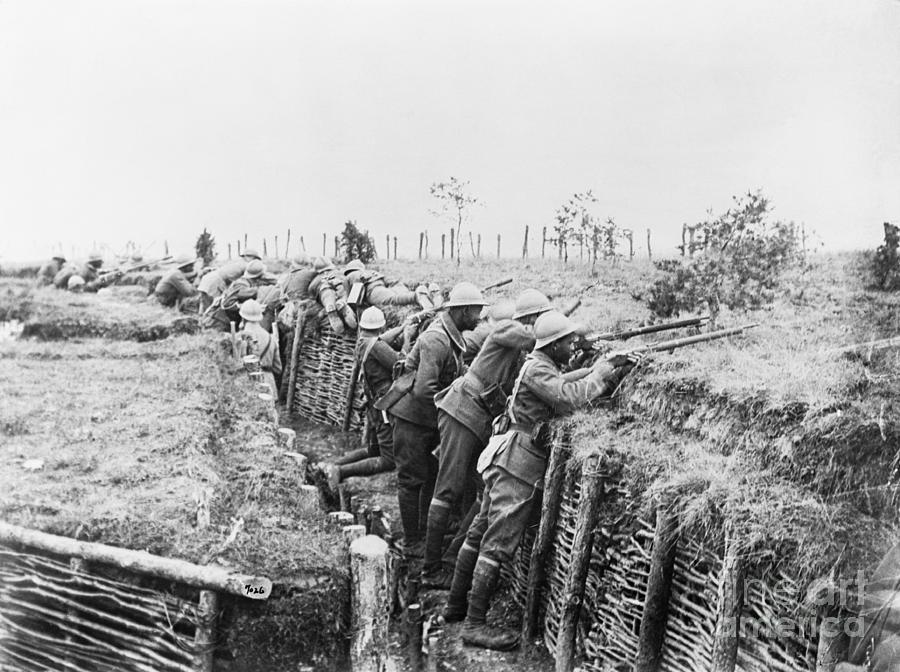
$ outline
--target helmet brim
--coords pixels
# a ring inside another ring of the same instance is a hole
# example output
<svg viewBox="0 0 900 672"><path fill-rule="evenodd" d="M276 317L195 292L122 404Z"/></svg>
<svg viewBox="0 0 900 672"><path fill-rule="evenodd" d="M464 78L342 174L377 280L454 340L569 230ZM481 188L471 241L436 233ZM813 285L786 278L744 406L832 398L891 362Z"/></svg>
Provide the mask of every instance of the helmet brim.
<svg viewBox="0 0 900 672"><path fill-rule="evenodd" d="M518 312L518 311L513 314L512 319L518 319L532 315L540 315L553 309L550 305L545 307L536 308L525 311Z"/></svg>
<svg viewBox="0 0 900 672"><path fill-rule="evenodd" d="M577 324L573 324L562 331L550 337L540 339L536 340L535 349L540 349L576 332L578 326Z"/></svg>

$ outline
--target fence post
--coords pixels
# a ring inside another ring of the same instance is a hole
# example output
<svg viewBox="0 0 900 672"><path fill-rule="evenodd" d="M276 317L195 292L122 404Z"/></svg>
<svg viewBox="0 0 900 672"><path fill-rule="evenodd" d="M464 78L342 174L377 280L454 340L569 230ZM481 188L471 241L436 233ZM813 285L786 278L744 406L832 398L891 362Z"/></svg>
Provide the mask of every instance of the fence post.
<svg viewBox="0 0 900 672"><path fill-rule="evenodd" d="M244 235L243 242L243 244L245 251L248 247L248 235L246 232Z"/></svg>
<svg viewBox="0 0 900 672"><path fill-rule="evenodd" d="M397 259L397 238L395 235L393 238L393 257L396 262Z"/></svg>
<svg viewBox="0 0 900 672"><path fill-rule="evenodd" d="M429 258L428 257L429 251L429 238L427 230L424 232L425 242L425 259Z"/></svg>
<svg viewBox="0 0 900 672"><path fill-rule="evenodd" d="M239 239L237 241L237 256L240 257L241 255L241 243Z"/></svg>
<svg viewBox="0 0 900 672"><path fill-rule="evenodd" d="M500 259L501 236L501 234L498 234L497 237L497 259Z"/></svg>
<svg viewBox="0 0 900 672"><path fill-rule="evenodd" d="M474 259L475 257L476 259L476 255L474 243L474 239L473 235L471 231L469 231L468 234L470 245L470 249Z"/></svg>
<svg viewBox="0 0 900 672"><path fill-rule="evenodd" d="M291 230L292 229L288 228L287 233L285 244L285 259L289 258L289 247L291 235Z"/></svg>
<svg viewBox="0 0 900 672"><path fill-rule="evenodd" d="M351 587L352 594L351 611L353 637L350 648L351 668L354 672L381 672L389 667L389 655L388 621L389 617L388 598L387 565L386 561L387 543L378 536L369 535L353 541L350 545Z"/></svg>
<svg viewBox="0 0 900 672"><path fill-rule="evenodd" d="M683 222L682 233L681 256L684 257L687 253L687 242L686 238L687 228L687 224Z"/></svg>
<svg viewBox="0 0 900 672"><path fill-rule="evenodd" d="M275 258L280 258L279 252L278 237L276 233L274 237L275 249Z"/></svg>
<svg viewBox="0 0 900 672"><path fill-rule="evenodd" d="M655 672L659 669L668 613L668 605L677 546L677 517L668 511L665 504L661 502L656 507L656 524L651 555L647 588L639 631L638 649L633 672Z"/></svg>
<svg viewBox="0 0 900 672"><path fill-rule="evenodd" d="M424 242L424 233L420 231L419 238L419 242L418 257L420 261L422 259Z"/></svg>
<svg viewBox="0 0 900 672"><path fill-rule="evenodd" d="M441 236L441 260L445 259L445 250L446 234L442 233Z"/></svg>
<svg viewBox="0 0 900 672"><path fill-rule="evenodd" d="M585 588L585 584L590 562L594 527L596 523L603 494L603 480L600 469L600 461L597 455L590 455L583 461L580 474L582 487L577 512L571 555L571 563L564 582L563 595L564 605L557 642L555 665L556 672L572 672L574 665L576 642L576 628Z"/></svg>
<svg viewBox="0 0 900 672"><path fill-rule="evenodd" d="M477 234L477 258L481 258L481 233Z"/></svg>
<svg viewBox="0 0 900 672"><path fill-rule="evenodd" d="M716 614L710 672L734 672L739 642L741 611L744 598L744 560L738 555L732 529L726 529L725 551L717 597Z"/></svg>
<svg viewBox="0 0 900 672"><path fill-rule="evenodd" d="M693 258L694 249L695 227L691 226L688 230L689 240L688 238L689 253L689 257Z"/></svg>
<svg viewBox="0 0 900 672"><path fill-rule="evenodd" d="M323 232L322 237L322 255L324 258L327 254L327 234Z"/></svg>
<svg viewBox="0 0 900 672"><path fill-rule="evenodd" d="M632 260L634 256L633 241L633 231L630 231L628 235L629 247L629 259Z"/></svg>
<svg viewBox="0 0 900 672"><path fill-rule="evenodd" d="M267 246L267 242L265 238L263 238L263 258L266 258L268 255Z"/></svg>
<svg viewBox="0 0 900 672"><path fill-rule="evenodd" d="M301 234L300 238L301 250L305 252L306 250L304 238Z"/></svg>
<svg viewBox="0 0 900 672"><path fill-rule="evenodd" d="M390 260L390 234L386 234L386 260Z"/></svg>
<svg viewBox="0 0 900 672"><path fill-rule="evenodd" d="M522 251L522 256L523 260L527 260L528 249L529 225L526 224L525 228L525 232Z"/></svg>
<svg viewBox="0 0 900 672"><path fill-rule="evenodd" d="M165 256L169 256L169 251L168 242L166 241L164 241L164 252ZM93 249L96 249L96 244L95 242L95 248Z"/></svg>
<svg viewBox="0 0 900 672"><path fill-rule="evenodd" d="M228 243L227 247L228 249L228 259L231 260L232 256L232 248L231 243Z"/></svg>
<svg viewBox="0 0 900 672"><path fill-rule="evenodd" d="M547 228L545 225L542 229L542 237L541 254L541 258L544 259L545 257L546 235Z"/></svg>
<svg viewBox="0 0 900 672"><path fill-rule="evenodd" d="M199 595L198 614L198 624L195 632L194 645L198 653L194 668L199 672L212 672L214 668L214 653L216 641L215 630L215 625L218 608L218 596L215 591L207 590L201 590Z"/></svg>
<svg viewBox="0 0 900 672"><path fill-rule="evenodd" d="M647 244L648 260L652 260L651 237L651 232L650 228L647 228Z"/></svg>
<svg viewBox="0 0 900 672"><path fill-rule="evenodd" d="M454 259L455 250L456 246L455 235L455 229L451 228L450 231L450 260Z"/></svg>

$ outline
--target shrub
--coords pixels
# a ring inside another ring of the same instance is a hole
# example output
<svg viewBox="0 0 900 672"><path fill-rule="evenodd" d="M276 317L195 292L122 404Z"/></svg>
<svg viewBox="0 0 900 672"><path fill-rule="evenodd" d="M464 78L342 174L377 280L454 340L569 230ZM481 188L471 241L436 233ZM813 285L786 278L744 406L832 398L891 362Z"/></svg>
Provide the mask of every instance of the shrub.
<svg viewBox="0 0 900 672"><path fill-rule="evenodd" d="M697 229L699 236L696 255L686 260L661 260L654 264L663 274L650 286L646 300L649 308L662 318L706 308L714 325L722 305L732 309L758 308L774 300L781 273L801 257L797 227L792 223L766 221L770 208L768 201L757 191L735 200L734 206L718 217L699 223Z"/></svg>
<svg viewBox="0 0 900 672"><path fill-rule="evenodd" d="M195 243L195 249L197 257L202 259L205 266L207 266L216 258L215 245L215 240L205 227Z"/></svg>
<svg viewBox="0 0 900 672"><path fill-rule="evenodd" d="M898 257L898 243L900 243L900 228L885 221L884 225L884 243L878 247L873 262L873 270L875 278L875 288L892 291L900 288L900 257Z"/></svg>
<svg viewBox="0 0 900 672"><path fill-rule="evenodd" d="M376 255L375 244L367 230L361 232L354 221L347 221L344 226L341 238L341 247L344 257L345 262L349 261L353 259L358 259L365 263L369 263L375 259Z"/></svg>

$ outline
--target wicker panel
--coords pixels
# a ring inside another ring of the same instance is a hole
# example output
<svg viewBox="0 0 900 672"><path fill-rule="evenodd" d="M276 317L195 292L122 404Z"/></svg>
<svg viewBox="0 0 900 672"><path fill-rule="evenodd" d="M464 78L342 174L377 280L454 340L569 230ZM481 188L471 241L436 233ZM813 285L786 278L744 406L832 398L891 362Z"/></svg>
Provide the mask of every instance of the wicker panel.
<svg viewBox="0 0 900 672"><path fill-rule="evenodd" d="M196 628L196 605L167 594L159 593L72 569L68 564L41 556L0 549L0 668L29 672L61 669L110 672L127 671L151 672L160 671L189 672L194 669L193 633Z"/></svg>
<svg viewBox="0 0 900 672"><path fill-rule="evenodd" d="M348 331L339 336L332 331L325 316L321 313L315 332L304 336L298 352L296 385L293 410L302 417L315 421L340 427L343 422L354 363L354 355L357 333ZM357 383L353 403L354 411L351 415L350 431L362 430L364 410L363 386Z"/></svg>
<svg viewBox="0 0 900 672"><path fill-rule="evenodd" d="M710 669L717 608L718 589L721 578L722 559L700 547L694 540L682 541L677 550L671 590L662 659L662 670L676 672L705 672Z"/></svg>
<svg viewBox="0 0 900 672"><path fill-rule="evenodd" d="M812 638L811 629L797 613L798 598L802 593L795 581L783 574L778 574L761 581L750 580L746 583L747 589L744 600L737 668L744 672L760 672L774 670L789 672L806 669L815 669L816 642ZM786 630L778 633L779 619L783 620ZM777 591L772 588L776 583L778 587Z"/></svg>

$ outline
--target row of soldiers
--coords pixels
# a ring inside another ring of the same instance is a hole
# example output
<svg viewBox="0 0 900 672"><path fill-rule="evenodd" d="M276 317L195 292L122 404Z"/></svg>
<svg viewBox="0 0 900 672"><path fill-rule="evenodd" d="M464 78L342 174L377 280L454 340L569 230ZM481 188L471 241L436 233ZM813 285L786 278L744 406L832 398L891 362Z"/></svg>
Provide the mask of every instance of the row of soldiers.
<svg viewBox="0 0 900 672"><path fill-rule="evenodd" d="M366 399L366 447L345 456L333 464L318 465L334 488L342 479L397 469L398 499L403 535L402 549L413 578L419 578L424 587L449 591L442 615L448 621L463 621L462 636L464 643L494 649L513 649L519 640L515 632L487 625L487 609L497 587L501 565L510 562L527 527L536 523L548 456L547 421L610 394L641 357L637 352L600 359L583 368L570 367L581 329L562 312L555 310L548 298L536 289L524 290L514 302L500 302L489 308L481 290L465 281L453 288L434 319L421 332L413 319L385 332L385 315L375 306L361 313L357 353ZM458 520L457 534L447 534Z"/></svg>

